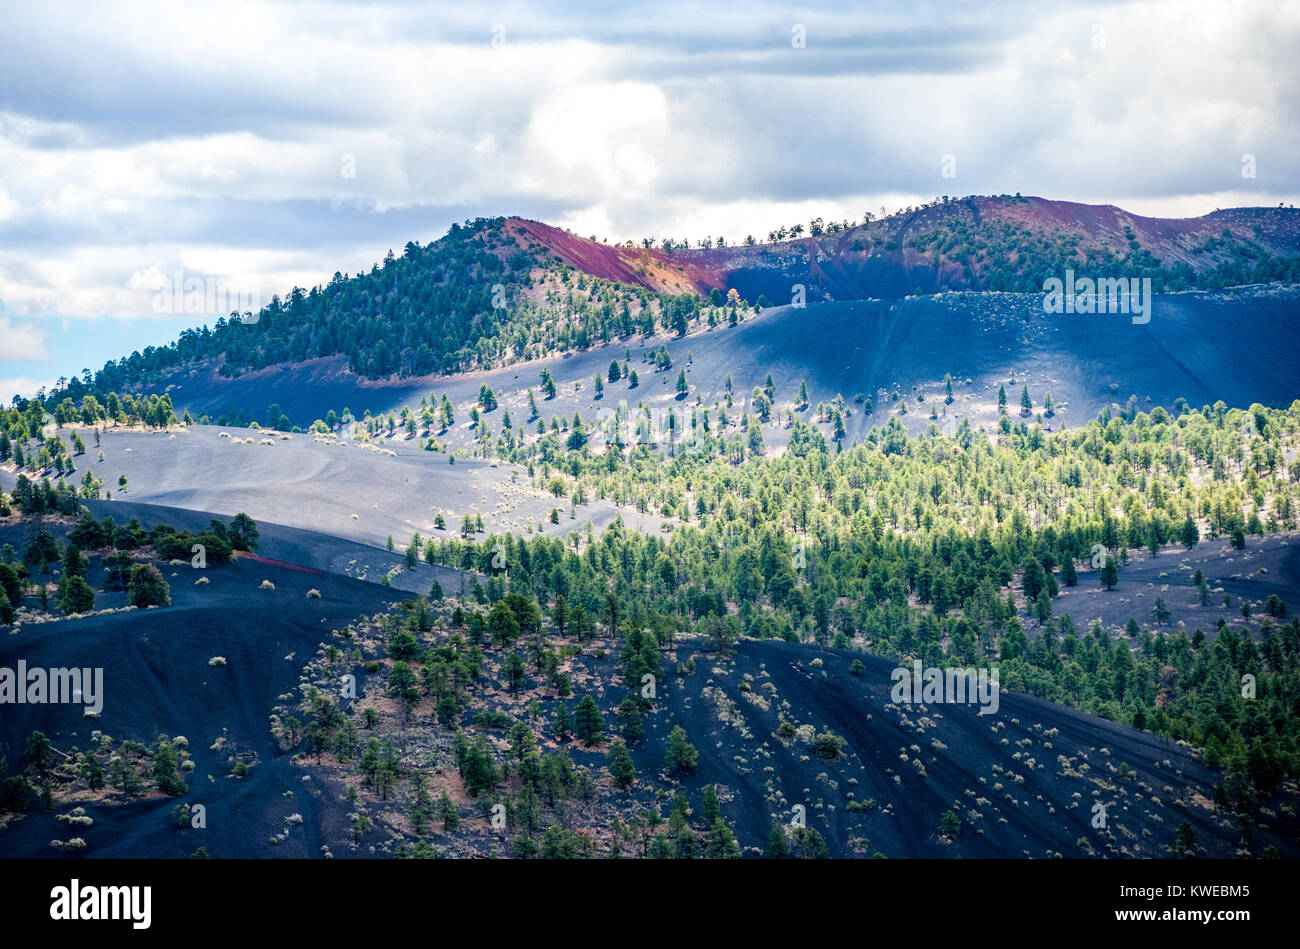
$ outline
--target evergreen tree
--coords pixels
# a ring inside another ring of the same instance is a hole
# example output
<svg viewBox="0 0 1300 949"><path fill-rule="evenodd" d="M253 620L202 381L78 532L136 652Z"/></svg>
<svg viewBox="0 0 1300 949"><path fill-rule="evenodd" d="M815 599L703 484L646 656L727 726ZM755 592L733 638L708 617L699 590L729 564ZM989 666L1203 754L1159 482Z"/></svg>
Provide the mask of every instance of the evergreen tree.
<svg viewBox="0 0 1300 949"><path fill-rule="evenodd" d="M790 852L789 844L785 827L778 823L774 823L768 837L767 856L776 859L780 859L788 856Z"/></svg>
<svg viewBox="0 0 1300 949"><path fill-rule="evenodd" d="M720 816L720 810L715 788L711 783L704 787L703 793L702 816L705 824L711 826Z"/></svg>
<svg viewBox="0 0 1300 949"><path fill-rule="evenodd" d="M1100 580L1107 591L1113 588L1118 582L1118 568L1116 560L1113 556L1107 554L1103 565L1100 572Z"/></svg>
<svg viewBox="0 0 1300 949"><path fill-rule="evenodd" d="M705 856L710 859L739 859L740 851L734 835L720 817L713 820L705 846Z"/></svg>
<svg viewBox="0 0 1300 949"><path fill-rule="evenodd" d="M636 774L633 761L626 744L620 739L615 739L610 743L609 756L609 768L611 776L618 787L625 790L631 787L635 779Z"/></svg>
<svg viewBox="0 0 1300 949"><path fill-rule="evenodd" d="M448 792L444 789L439 801L439 815L444 831L451 833L455 832L459 827L459 815L457 809Z"/></svg>
<svg viewBox="0 0 1300 949"><path fill-rule="evenodd" d="M552 728L552 735L560 742L565 741L573 728L567 703L558 702L553 713Z"/></svg>
<svg viewBox="0 0 1300 949"><path fill-rule="evenodd" d="M696 768L698 760L698 750L687 740L687 736L683 728L679 725L673 728L669 736L665 760L665 770L671 775L681 775Z"/></svg>
<svg viewBox="0 0 1300 949"><path fill-rule="evenodd" d="M603 722L598 708L591 694L586 694L578 703L574 717L574 723L575 733L578 739L588 746L598 743L603 739Z"/></svg>

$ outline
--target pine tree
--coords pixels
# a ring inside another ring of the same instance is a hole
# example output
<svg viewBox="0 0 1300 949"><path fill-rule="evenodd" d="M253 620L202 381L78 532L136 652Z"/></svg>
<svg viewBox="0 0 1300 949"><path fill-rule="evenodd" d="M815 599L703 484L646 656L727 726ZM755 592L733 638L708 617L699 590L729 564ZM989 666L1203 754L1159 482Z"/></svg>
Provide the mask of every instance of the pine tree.
<svg viewBox="0 0 1300 949"><path fill-rule="evenodd" d="M1072 587L1077 584L1077 571L1072 554L1067 554L1063 560L1061 566L1061 574L1062 580L1066 586Z"/></svg>
<svg viewBox="0 0 1300 949"><path fill-rule="evenodd" d="M455 832L459 826L459 816L458 811L448 792L444 788L439 803L439 814L444 830L448 832Z"/></svg>
<svg viewBox="0 0 1300 949"><path fill-rule="evenodd" d="M67 614L76 614L89 612L94 608L95 595L93 590L83 576L65 573L60 579L58 586L57 597L60 606ZM71 544L68 549L73 549Z"/></svg>
<svg viewBox="0 0 1300 949"><path fill-rule="evenodd" d="M1107 553L1100 574L1100 580L1108 592L1112 588L1118 583L1118 567L1115 558Z"/></svg>
<svg viewBox="0 0 1300 949"><path fill-rule="evenodd" d="M635 779L636 773L632 758L625 742L621 739L615 739L610 743L609 756L609 768L611 776L618 787L625 790L631 787Z"/></svg>
<svg viewBox="0 0 1300 949"><path fill-rule="evenodd" d="M705 786L703 791L702 816L705 823L711 827L720 816L720 810L715 788L711 784Z"/></svg>
<svg viewBox="0 0 1300 949"><path fill-rule="evenodd" d="M598 743L603 739L603 722L598 708L591 695L587 694L579 701L574 716L574 726L576 737L588 746Z"/></svg>
<svg viewBox="0 0 1300 949"><path fill-rule="evenodd" d="M88 786L92 790L101 790L105 784L105 777L101 766L95 754L86 752L82 757L80 772L82 779L86 781Z"/></svg>
<svg viewBox="0 0 1300 949"><path fill-rule="evenodd" d="M504 671L508 689L513 694L518 692L526 683L526 668L523 660L518 653L512 652L506 659Z"/></svg>
<svg viewBox="0 0 1300 949"><path fill-rule="evenodd" d="M780 859L788 856L790 852L789 843L784 826L776 822L772 827L768 837L767 856L774 859Z"/></svg>
<svg viewBox="0 0 1300 949"><path fill-rule="evenodd" d="M695 769L698 762L698 750L687 740L687 736L683 728L679 724L670 732L665 759L665 769L672 775L679 775Z"/></svg>
<svg viewBox="0 0 1300 949"><path fill-rule="evenodd" d="M85 573L87 561L82 555L77 544L70 541L65 548L62 560L64 577L85 577Z"/></svg>
<svg viewBox="0 0 1300 949"><path fill-rule="evenodd" d="M620 723L621 732L625 740L633 744L640 740L644 734L643 716L637 700L628 695L620 704L616 712L616 716Z"/></svg>
<svg viewBox="0 0 1300 949"><path fill-rule="evenodd" d="M960 835L962 828L962 823L960 817L951 809L945 811L941 818L939 828L939 832L943 835L950 838L954 838Z"/></svg>
<svg viewBox="0 0 1300 949"><path fill-rule="evenodd" d="M552 728L552 735L560 742L565 741L572 729L571 717L567 703L558 702L553 713Z"/></svg>
<svg viewBox="0 0 1300 949"><path fill-rule="evenodd" d="M565 636L565 626L570 614L568 607L567 600L563 594L558 594L551 611L551 621L557 629L560 636Z"/></svg>
<svg viewBox="0 0 1300 949"><path fill-rule="evenodd" d="M734 834L720 817L712 822L705 846L705 856L710 859L738 859L741 855Z"/></svg>

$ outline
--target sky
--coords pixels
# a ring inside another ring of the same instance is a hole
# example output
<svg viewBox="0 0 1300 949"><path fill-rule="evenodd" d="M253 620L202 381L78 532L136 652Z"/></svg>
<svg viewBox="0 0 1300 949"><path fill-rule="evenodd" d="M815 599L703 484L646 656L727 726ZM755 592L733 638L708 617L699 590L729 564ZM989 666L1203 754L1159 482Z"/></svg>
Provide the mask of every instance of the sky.
<svg viewBox="0 0 1300 949"><path fill-rule="evenodd" d="M9 7L0 37L0 398L37 389L229 313L228 298L259 302L369 267L409 241L429 243L456 221L503 214L534 218L608 240L755 236L814 217L856 220L944 195L1015 193L1119 206L1139 214L1188 218L1222 207L1294 204L1300 188L1300 4L1283 0L1158 0L1154 2L822 3L813 8L767 3L552 3L302 2L259 0L197 4L48 1Z"/></svg>

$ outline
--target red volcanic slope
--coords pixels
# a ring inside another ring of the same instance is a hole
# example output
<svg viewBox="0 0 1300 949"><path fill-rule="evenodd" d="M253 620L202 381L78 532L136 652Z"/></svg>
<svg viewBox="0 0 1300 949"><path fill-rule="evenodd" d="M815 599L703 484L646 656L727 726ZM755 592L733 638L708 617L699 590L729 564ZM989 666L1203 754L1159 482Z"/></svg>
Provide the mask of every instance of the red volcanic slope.
<svg viewBox="0 0 1300 949"><path fill-rule="evenodd" d="M1207 249L1207 242L1220 237L1225 229L1234 237L1280 257L1300 256L1300 212L1293 208L1245 208L1222 210L1196 218L1170 219L1139 216L1112 205L1092 205L1034 197L978 196L910 208L886 218L835 233L770 243L672 251L606 244L540 222L508 217L504 230L516 242L593 276L670 293L699 292L741 285L742 291L757 291L769 282L789 288L789 280L806 277L836 299L897 295L920 285L931 291L945 287L982 289L983 264L970 263L976 279L968 286L961 259L935 258L908 245L909 239L947 224L979 231L994 225L1028 232L1025 237L1074 237L1078 251L1106 250L1121 258L1129 251L1129 230L1138 246L1167 266L1185 264L1198 273L1211 269L1231 256L1230 248Z"/></svg>
<svg viewBox="0 0 1300 949"><path fill-rule="evenodd" d="M507 232L524 242L548 250L564 263L593 276L664 292L705 292L715 287L726 289L722 273L702 263L684 261L668 255L662 250L610 245L575 235L565 230L539 222L518 218L508 218L505 225Z"/></svg>

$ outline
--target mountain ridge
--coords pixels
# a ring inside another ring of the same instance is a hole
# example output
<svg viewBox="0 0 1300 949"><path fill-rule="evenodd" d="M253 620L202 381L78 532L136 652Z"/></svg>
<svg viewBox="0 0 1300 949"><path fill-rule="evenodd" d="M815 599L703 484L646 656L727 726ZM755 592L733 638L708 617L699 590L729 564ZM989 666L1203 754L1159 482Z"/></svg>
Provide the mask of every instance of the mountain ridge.
<svg viewBox="0 0 1300 949"><path fill-rule="evenodd" d="M776 269L784 276L823 284L828 300L887 298L952 289L1032 291L1042 284L1035 278L1010 287L999 269L952 254L962 246L946 247L934 231L916 233L921 227L946 228L954 238L970 231L1015 226L1029 236L1057 233L1073 243L1099 264L1129 270L1159 266L1176 271L1169 289L1186 289L1198 285L1188 276L1201 276L1241 258L1300 256L1300 212L1293 208L1230 208L1191 218L1164 218L1139 215L1115 206L1016 196L976 196L935 202L847 227L822 222L818 233L772 241L689 248L670 242L668 248L605 244L541 222L507 217L506 228L522 228L565 264L595 276L674 293L685 283L697 294L736 286L747 300L745 286L768 289L753 271ZM1011 250L1007 264L1020 264L1018 250ZM802 255L807 265L802 271L796 265ZM1293 267L1284 279L1300 277ZM972 252L979 240L971 235Z"/></svg>
<svg viewBox="0 0 1300 949"><path fill-rule="evenodd" d="M1234 208L1186 219L1143 218L1116 207L1015 196L944 199L864 223L814 221L770 232L774 241L719 245L707 237L698 248L671 241L609 244L548 224L517 217L483 218L452 226L445 236L424 246L410 241L399 258L390 253L368 271L274 298L258 312L185 332L173 343L109 361L91 382L77 378L45 398L47 407L88 394L148 391L181 372L216 370L226 378L341 354L352 373L364 380L402 379L485 370L615 342L635 343L739 322L773 305L901 299L955 291L1041 293L1044 279L1073 269L1096 276L1150 277L1155 293L1275 282L1300 283L1300 212L1293 208Z"/></svg>

